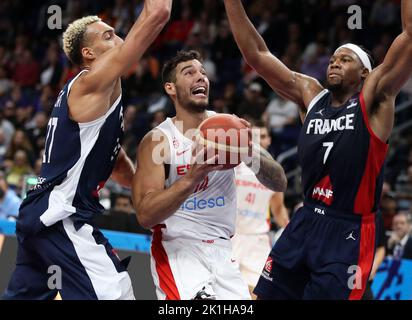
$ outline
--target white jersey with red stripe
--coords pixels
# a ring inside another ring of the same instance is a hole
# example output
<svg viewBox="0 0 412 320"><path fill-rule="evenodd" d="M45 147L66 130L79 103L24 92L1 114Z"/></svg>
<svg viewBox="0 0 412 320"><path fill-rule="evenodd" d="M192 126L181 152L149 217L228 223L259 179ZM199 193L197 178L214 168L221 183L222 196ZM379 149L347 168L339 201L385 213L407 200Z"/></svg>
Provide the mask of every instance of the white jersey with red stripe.
<svg viewBox="0 0 412 320"><path fill-rule="evenodd" d="M234 168L229 170L212 172L194 189L192 193L175 213L154 228L151 252L151 269L158 299L206 299L245 300L250 299L247 285L242 279L238 264L232 257L232 245L230 239L234 233L236 217L236 189ZM185 175L190 167L191 150L193 142L182 134L169 117L156 128L166 136L170 150L170 166L168 178L165 183L165 187L169 187Z"/></svg>
<svg viewBox="0 0 412 320"><path fill-rule="evenodd" d="M236 233L241 234L262 234L270 231L270 200L274 193L273 191L267 188L262 184L259 181L252 170L242 163L237 167L235 168L237 192L237 208Z"/></svg>
<svg viewBox="0 0 412 320"><path fill-rule="evenodd" d="M168 240L176 238L183 238L199 240L211 240L220 238L229 239L234 235L236 216L236 190L234 169L211 172L199 185L195 187L192 193L175 213L161 223L166 226L162 230L164 240ZM185 175L190 167L191 152L193 141L183 135L175 125L170 117L157 127L167 138L170 150L170 168L168 177L165 183L166 188L170 186ZM208 110L208 116L214 113Z"/></svg>

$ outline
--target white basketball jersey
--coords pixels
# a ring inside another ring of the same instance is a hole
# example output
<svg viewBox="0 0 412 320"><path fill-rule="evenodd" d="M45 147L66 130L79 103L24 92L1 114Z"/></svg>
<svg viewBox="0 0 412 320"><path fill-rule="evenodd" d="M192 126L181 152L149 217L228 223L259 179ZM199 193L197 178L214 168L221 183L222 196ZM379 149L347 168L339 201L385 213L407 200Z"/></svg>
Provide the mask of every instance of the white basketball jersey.
<svg viewBox="0 0 412 320"><path fill-rule="evenodd" d="M256 234L265 233L270 230L270 200L274 192L262 185L256 177L252 170L242 163L236 168L235 167L237 191L237 206L236 233L243 234Z"/></svg>
<svg viewBox="0 0 412 320"><path fill-rule="evenodd" d="M181 238L205 240L211 240L219 238L230 239L234 234L236 215L236 189L234 169L211 172L199 185L194 188L193 192L173 215L161 223L167 225L162 230L164 240L170 240L174 238ZM184 176L190 167L191 150L193 142L182 134L175 126L171 118L168 118L157 127L167 137L170 150L170 168L168 177L164 187L169 187L175 182ZM213 114L209 110L208 115Z"/></svg>

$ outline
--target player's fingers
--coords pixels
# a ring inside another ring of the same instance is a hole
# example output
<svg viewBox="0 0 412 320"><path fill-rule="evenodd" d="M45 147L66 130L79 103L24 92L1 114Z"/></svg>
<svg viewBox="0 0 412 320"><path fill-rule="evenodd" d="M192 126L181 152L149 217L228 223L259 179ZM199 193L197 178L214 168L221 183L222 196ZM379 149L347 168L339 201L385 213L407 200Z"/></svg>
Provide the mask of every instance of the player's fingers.
<svg viewBox="0 0 412 320"><path fill-rule="evenodd" d="M242 124L244 124L246 127L251 128L251 123L246 120L242 118L239 118Z"/></svg>
<svg viewBox="0 0 412 320"><path fill-rule="evenodd" d="M217 154L207 159L205 164L208 165L215 165L219 163L219 154ZM213 149L212 149L213 151L215 150Z"/></svg>
<svg viewBox="0 0 412 320"><path fill-rule="evenodd" d="M191 164L201 164L204 162L202 162L204 158L205 154L205 148L202 148L199 146L193 149L192 148L192 153Z"/></svg>

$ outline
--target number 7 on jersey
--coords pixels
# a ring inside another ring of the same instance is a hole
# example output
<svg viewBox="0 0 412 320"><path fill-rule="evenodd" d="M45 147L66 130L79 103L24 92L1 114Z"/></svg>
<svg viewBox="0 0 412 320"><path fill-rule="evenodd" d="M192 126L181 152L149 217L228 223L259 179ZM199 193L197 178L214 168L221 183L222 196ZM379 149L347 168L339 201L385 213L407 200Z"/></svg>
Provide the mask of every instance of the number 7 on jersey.
<svg viewBox="0 0 412 320"><path fill-rule="evenodd" d="M325 164L332 148L333 148L334 143L332 142L324 142L323 145L323 147L326 147L326 149L323 160L323 164Z"/></svg>

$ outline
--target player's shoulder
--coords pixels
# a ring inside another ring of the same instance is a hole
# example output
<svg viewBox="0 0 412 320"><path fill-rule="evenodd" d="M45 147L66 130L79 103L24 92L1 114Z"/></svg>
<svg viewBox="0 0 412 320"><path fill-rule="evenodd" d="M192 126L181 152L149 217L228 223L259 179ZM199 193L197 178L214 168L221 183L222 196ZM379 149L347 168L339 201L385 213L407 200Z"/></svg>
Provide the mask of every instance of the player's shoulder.
<svg viewBox="0 0 412 320"><path fill-rule="evenodd" d="M138 149L138 157L142 157L155 156L158 152L159 156L168 158L170 153L170 148L168 144L168 140L166 135L163 131L156 127L154 128L145 135L139 144Z"/></svg>
<svg viewBox="0 0 412 320"><path fill-rule="evenodd" d="M161 128L156 127L151 130L147 133L145 135L141 141L139 146L150 147L148 146L153 146L153 147L160 143L164 141L166 141L166 135L163 130L159 129Z"/></svg>

